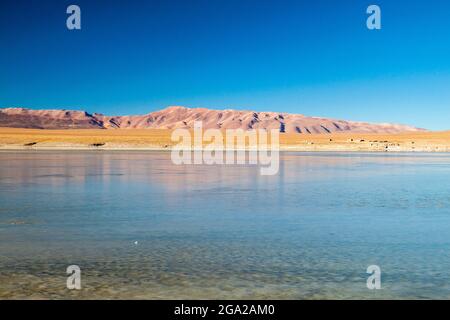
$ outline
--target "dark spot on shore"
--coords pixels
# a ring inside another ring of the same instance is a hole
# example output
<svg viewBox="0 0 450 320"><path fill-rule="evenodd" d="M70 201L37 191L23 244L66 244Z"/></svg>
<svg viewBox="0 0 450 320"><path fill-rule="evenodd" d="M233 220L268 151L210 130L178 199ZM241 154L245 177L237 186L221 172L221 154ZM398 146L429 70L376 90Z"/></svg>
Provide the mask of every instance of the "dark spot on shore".
<svg viewBox="0 0 450 320"><path fill-rule="evenodd" d="M99 176L122 176L125 174L121 173L95 173L91 174L87 174L86 176L92 177Z"/></svg>
<svg viewBox="0 0 450 320"><path fill-rule="evenodd" d="M69 178L73 177L71 175L63 174L50 174L46 175L39 175L33 176L36 178Z"/></svg>
<svg viewBox="0 0 450 320"><path fill-rule="evenodd" d="M24 144L24 146L32 146L37 144L37 142L32 142Z"/></svg>
<svg viewBox="0 0 450 320"><path fill-rule="evenodd" d="M105 143L94 143L89 146L97 147L100 147L105 145Z"/></svg>

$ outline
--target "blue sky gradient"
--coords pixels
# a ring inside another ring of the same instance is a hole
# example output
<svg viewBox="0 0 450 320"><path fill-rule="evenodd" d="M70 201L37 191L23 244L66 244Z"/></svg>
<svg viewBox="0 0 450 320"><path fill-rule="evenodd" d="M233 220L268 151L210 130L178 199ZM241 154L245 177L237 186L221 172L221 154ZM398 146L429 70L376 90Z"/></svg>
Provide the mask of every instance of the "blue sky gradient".
<svg viewBox="0 0 450 320"><path fill-rule="evenodd" d="M1 0L0 5L0 107L60 108L84 110L114 115L147 113L171 105L182 105L190 107L227 108L288 112L352 120L404 123L435 130L450 130L450 2L442 0L378 1L345 0L341 1L191 0L178 1L58 0ZM366 28L366 7L377 3L382 9L382 30L372 32ZM80 5L82 13L82 31L69 31L66 27L66 7L71 4Z"/></svg>

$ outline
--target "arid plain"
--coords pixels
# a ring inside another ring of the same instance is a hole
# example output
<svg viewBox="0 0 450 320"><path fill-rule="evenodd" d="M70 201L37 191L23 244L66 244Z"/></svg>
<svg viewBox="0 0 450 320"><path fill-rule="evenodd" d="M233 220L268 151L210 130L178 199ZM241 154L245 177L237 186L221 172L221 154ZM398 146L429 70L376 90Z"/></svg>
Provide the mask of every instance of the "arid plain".
<svg viewBox="0 0 450 320"><path fill-rule="evenodd" d="M85 149L112 150L116 149L125 150L170 150L177 142L172 141L171 137L172 129L119 129L115 130L93 129L69 129L57 130L10 128L0 128L0 149L9 150L16 149L87 150ZM411 132L387 134L347 133L317 134L308 134L280 133L280 149L284 151L377 151L426 152L450 152L450 131L442 132Z"/></svg>

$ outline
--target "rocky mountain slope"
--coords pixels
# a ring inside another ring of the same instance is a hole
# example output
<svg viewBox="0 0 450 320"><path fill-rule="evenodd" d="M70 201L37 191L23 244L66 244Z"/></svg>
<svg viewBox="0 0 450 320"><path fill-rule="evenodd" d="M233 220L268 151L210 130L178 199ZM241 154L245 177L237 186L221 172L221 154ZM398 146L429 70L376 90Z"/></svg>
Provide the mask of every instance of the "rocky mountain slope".
<svg viewBox="0 0 450 320"><path fill-rule="evenodd" d="M277 129L281 132L305 134L314 134L340 132L385 133L394 133L424 130L410 126L386 123L382 124L372 124L364 122L349 121L307 116L296 114L269 112L260 112L233 110L215 110L200 108L170 107L162 110L143 115L119 116L108 116L96 113L92 114L81 111L59 110L34 110L23 108L10 108L0 109L0 127L27 128L52 129L145 129L150 128L161 129L192 128L195 121L202 121L204 129L212 128L221 129Z"/></svg>

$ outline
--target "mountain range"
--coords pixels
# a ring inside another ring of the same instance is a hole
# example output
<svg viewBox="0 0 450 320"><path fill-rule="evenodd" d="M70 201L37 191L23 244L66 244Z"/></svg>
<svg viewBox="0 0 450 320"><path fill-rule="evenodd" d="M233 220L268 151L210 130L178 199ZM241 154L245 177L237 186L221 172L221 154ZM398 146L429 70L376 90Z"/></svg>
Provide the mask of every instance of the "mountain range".
<svg viewBox="0 0 450 320"><path fill-rule="evenodd" d="M215 110L203 108L190 108L175 106L144 115L110 116L97 113L90 113L83 111L59 110L36 110L24 108L8 108L0 109L0 127L47 129L158 129L193 128L194 121L202 121L204 129L214 128L219 129L279 129L281 133L316 134L340 132L385 133L394 133L418 131L426 130L405 125L386 123L375 124L364 122L348 121L286 113L272 112L262 112L231 110Z"/></svg>

